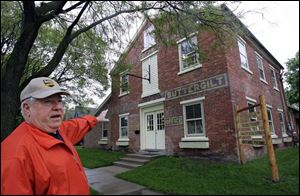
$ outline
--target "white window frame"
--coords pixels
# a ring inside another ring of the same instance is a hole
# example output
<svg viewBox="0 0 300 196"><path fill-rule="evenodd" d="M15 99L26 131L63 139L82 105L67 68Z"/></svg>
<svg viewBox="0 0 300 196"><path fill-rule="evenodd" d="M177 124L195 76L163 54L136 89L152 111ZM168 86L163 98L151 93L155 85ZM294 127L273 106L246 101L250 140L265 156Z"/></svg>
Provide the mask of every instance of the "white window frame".
<svg viewBox="0 0 300 196"><path fill-rule="evenodd" d="M256 100L246 96L247 106L248 108L250 103L250 105L256 105L257 103L257 101ZM251 131L259 131L259 125L256 127L251 127ZM250 137L254 138L259 139L257 138L261 138L264 136L260 135L253 135ZM250 116L250 121L254 121L253 122L258 120L257 117L253 117L251 118ZM256 108L256 107L253 108L254 110L255 113L257 111ZM248 112L250 112L249 109Z"/></svg>
<svg viewBox="0 0 300 196"><path fill-rule="evenodd" d="M129 135L129 113L124 113L126 114L120 114L119 117L119 140L122 139L128 139ZM121 122L122 124L122 118L127 118L127 126L124 126L122 127ZM127 129L127 136L122 136L122 128L125 128Z"/></svg>
<svg viewBox="0 0 300 196"><path fill-rule="evenodd" d="M156 41L153 33L154 29L154 27L155 26L151 25L144 31L144 48L142 52L146 50L156 44Z"/></svg>
<svg viewBox="0 0 300 196"><path fill-rule="evenodd" d="M273 119L272 114L272 107L268 106L267 107L267 115L270 111L270 118L272 119L269 119L269 114L268 117L268 121L270 129L270 134L272 135L276 135L274 127Z"/></svg>
<svg viewBox="0 0 300 196"><path fill-rule="evenodd" d="M204 106L203 102L205 98L206 97L201 97L197 98L180 102L180 103L183 107L183 111L184 129L184 138L205 138L206 136L205 123L204 110ZM202 123L202 133L194 134L190 134L189 135L187 126L186 111L186 106L195 105L197 104L200 104L201 110L201 118L197 118L198 121L200 119Z"/></svg>
<svg viewBox="0 0 300 196"><path fill-rule="evenodd" d="M125 95L129 94L129 76L127 75L128 73L128 71L127 71L120 73L120 90L119 97ZM123 83L123 76L126 76L127 78L127 90L124 90Z"/></svg>
<svg viewBox="0 0 300 196"><path fill-rule="evenodd" d="M102 130L101 139L103 140L107 140L108 138L108 124L109 126L108 122L103 122L102 125ZM107 134L106 138L104 135L104 131L106 130ZM107 126L106 128L105 130L105 126L106 125Z"/></svg>
<svg viewBox="0 0 300 196"><path fill-rule="evenodd" d="M253 73L250 69L248 60L246 46L246 42L240 37L236 40L238 41L238 45L240 57L241 63L241 67L248 72L248 73L253 74ZM242 62L242 58L245 58L245 62L246 61L244 65ZM244 51L245 53L242 52Z"/></svg>
<svg viewBox="0 0 300 196"><path fill-rule="evenodd" d="M261 81L267 84L268 84L266 80L264 68L263 62L263 58L256 52L255 51L256 57L256 63L258 67L259 73L259 77Z"/></svg>
<svg viewBox="0 0 300 196"><path fill-rule="evenodd" d="M199 55L197 51L198 45L197 33L193 33L186 38L180 39L182 40L177 41L178 46L179 62L179 71L178 75L184 74L184 73L192 71L201 67L202 67L201 63L199 61ZM186 67L184 67L184 63L183 61L184 59L181 48L182 44L183 44L189 41L196 45L196 49L189 53L188 53L186 58L189 58L189 54L192 54L196 56L192 58L196 58L196 63L192 65L190 65Z"/></svg>
<svg viewBox="0 0 300 196"><path fill-rule="evenodd" d="M271 80L273 88L274 89L278 91L279 91L278 86L278 84L276 74L275 68L273 66L269 65L270 66L271 76Z"/></svg>
<svg viewBox="0 0 300 196"><path fill-rule="evenodd" d="M279 108L277 109L279 116L280 129L283 137L288 137L287 133L286 132L286 128L285 123L284 119L285 121L283 109L279 109ZM281 120L282 118L282 122Z"/></svg>

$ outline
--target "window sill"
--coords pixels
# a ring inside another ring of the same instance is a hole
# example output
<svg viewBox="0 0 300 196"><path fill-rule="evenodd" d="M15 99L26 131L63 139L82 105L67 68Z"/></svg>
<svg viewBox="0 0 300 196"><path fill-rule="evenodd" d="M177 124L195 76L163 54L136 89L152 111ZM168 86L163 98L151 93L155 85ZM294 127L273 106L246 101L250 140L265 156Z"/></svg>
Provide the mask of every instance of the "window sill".
<svg viewBox="0 0 300 196"><path fill-rule="evenodd" d="M121 97L129 94L129 91L119 94L119 97Z"/></svg>
<svg viewBox="0 0 300 196"><path fill-rule="evenodd" d="M179 142L179 147L182 148L186 148L201 149L208 149L209 147L209 142L203 142L199 141L195 142L197 141L193 142L192 141L188 142Z"/></svg>
<svg viewBox="0 0 300 196"><path fill-rule="evenodd" d="M242 69L248 72L248 73L253 75L253 72L249 69L242 66Z"/></svg>
<svg viewBox="0 0 300 196"><path fill-rule="evenodd" d="M109 144L108 143L108 139L102 139L98 141L98 144L103 145Z"/></svg>
<svg viewBox="0 0 300 196"><path fill-rule="evenodd" d="M145 48L140 52L143 53L148 50L152 48L157 44L155 43L153 44L152 45Z"/></svg>
<svg viewBox="0 0 300 196"><path fill-rule="evenodd" d="M279 92L281 91L277 88L273 87L273 89Z"/></svg>
<svg viewBox="0 0 300 196"><path fill-rule="evenodd" d="M278 144L282 143L282 139L280 138L274 138L276 139L272 139L272 144Z"/></svg>
<svg viewBox="0 0 300 196"><path fill-rule="evenodd" d="M185 137L181 139L181 142L179 142L179 147L182 148L191 148L204 149L208 149L209 147L209 138L207 137Z"/></svg>
<svg viewBox="0 0 300 196"><path fill-rule="evenodd" d="M264 137L261 135L254 135L250 137L253 139L262 139Z"/></svg>
<svg viewBox="0 0 300 196"><path fill-rule="evenodd" d="M268 84L269 83L265 80L260 78L260 81L266 84L267 86Z"/></svg>
<svg viewBox="0 0 300 196"><path fill-rule="evenodd" d="M273 139L277 139L279 137L275 134L271 133L271 138Z"/></svg>
<svg viewBox="0 0 300 196"><path fill-rule="evenodd" d="M285 144L286 143L292 142L292 137L283 137L282 140Z"/></svg>
<svg viewBox="0 0 300 196"><path fill-rule="evenodd" d="M129 139L127 138L122 138L124 139L121 138L119 139L118 140L116 143L117 146L128 146L129 144Z"/></svg>
<svg viewBox="0 0 300 196"><path fill-rule="evenodd" d="M209 138L204 136L200 137L202 136L198 137L187 137L181 138L181 141L184 142L198 141L202 142L200 141L209 141Z"/></svg>
<svg viewBox="0 0 300 196"><path fill-rule="evenodd" d="M202 67L202 64L198 64L196 65L190 67L192 68L188 68L177 73L177 75L181 75L186 73L197 69Z"/></svg>

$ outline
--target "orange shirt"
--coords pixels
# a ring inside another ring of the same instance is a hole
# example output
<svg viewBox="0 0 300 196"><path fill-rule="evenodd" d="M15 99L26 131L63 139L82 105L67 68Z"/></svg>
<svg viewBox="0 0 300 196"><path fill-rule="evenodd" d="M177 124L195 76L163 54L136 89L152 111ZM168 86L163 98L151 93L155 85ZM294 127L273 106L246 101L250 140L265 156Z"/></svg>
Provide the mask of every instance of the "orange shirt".
<svg viewBox="0 0 300 196"><path fill-rule="evenodd" d="M15 194L19 195L26 194L34 194L38 195L53 194L67 194L76 195L80 194L89 195L90 193L87 179L82 165L74 145L79 142L90 129L96 126L96 118L93 116L85 116L80 118L64 121L60 127L59 131L64 140L64 142L55 138L47 133L40 130L25 122L21 123L1 144L1 194Z"/></svg>

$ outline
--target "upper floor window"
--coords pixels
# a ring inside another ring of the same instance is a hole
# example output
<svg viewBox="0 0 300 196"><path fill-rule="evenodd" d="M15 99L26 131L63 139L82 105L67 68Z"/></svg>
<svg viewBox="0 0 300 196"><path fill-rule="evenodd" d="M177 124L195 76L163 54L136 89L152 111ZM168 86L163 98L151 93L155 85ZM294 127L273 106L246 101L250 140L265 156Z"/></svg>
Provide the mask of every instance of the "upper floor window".
<svg viewBox="0 0 300 196"><path fill-rule="evenodd" d="M259 71L259 75L260 79L264 82L266 82L265 74L264 70L263 61L262 57L256 53L256 61Z"/></svg>
<svg viewBox="0 0 300 196"><path fill-rule="evenodd" d="M271 75L272 85L274 89L278 90L278 86L277 81L275 69L274 67L270 66L271 70Z"/></svg>
<svg viewBox="0 0 300 196"><path fill-rule="evenodd" d="M125 72L121 74L120 75L120 95L128 94L129 93L129 89L128 76L127 71L125 74Z"/></svg>
<svg viewBox="0 0 300 196"><path fill-rule="evenodd" d="M154 26L152 25L148 27L144 32L144 50L151 47L152 46L156 44L154 33Z"/></svg>
<svg viewBox="0 0 300 196"><path fill-rule="evenodd" d="M246 45L245 41L240 38L238 40L239 53L240 53L241 64L242 68L246 69L246 70L250 71L248 60L247 55L246 49Z"/></svg>
<svg viewBox="0 0 300 196"><path fill-rule="evenodd" d="M179 52L179 58L180 68L180 72L185 72L190 71L197 68L201 66L199 62L199 55L197 51L198 50L197 43L197 36L195 35L192 37L190 37L186 39L183 39L177 42L179 45L178 44Z"/></svg>

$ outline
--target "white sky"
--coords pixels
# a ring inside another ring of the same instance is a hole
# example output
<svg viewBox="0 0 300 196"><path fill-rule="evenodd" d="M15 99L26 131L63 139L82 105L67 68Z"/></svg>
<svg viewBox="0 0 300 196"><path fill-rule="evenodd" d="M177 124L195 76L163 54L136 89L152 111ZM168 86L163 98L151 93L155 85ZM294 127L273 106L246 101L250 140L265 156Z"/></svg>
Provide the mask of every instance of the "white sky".
<svg viewBox="0 0 300 196"><path fill-rule="evenodd" d="M296 53L299 49L299 1L251 1L253 2L246 1L242 1L237 11L248 11L248 10L257 12L248 12L241 20L255 36L275 58L280 62L282 66L286 67L285 65L288 60L294 57Z"/></svg>
<svg viewBox="0 0 300 196"><path fill-rule="evenodd" d="M284 68L288 59L295 57L296 52L299 51L299 1L242 1L237 10L237 12L241 11L245 12L248 11L241 20L249 29L254 35L265 47L281 64ZM101 104L104 99L103 97L101 100L96 99L96 105ZM107 92L105 97L109 94L110 90ZM284 71L286 72L286 67Z"/></svg>

